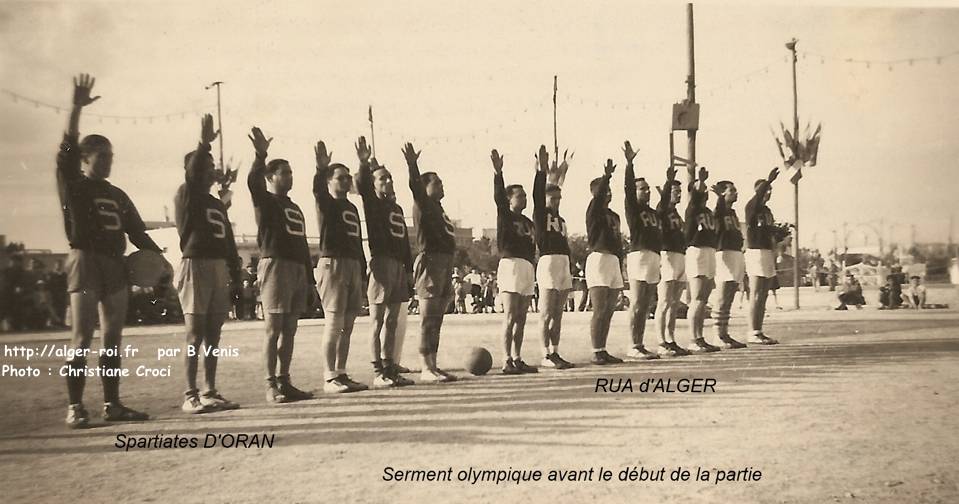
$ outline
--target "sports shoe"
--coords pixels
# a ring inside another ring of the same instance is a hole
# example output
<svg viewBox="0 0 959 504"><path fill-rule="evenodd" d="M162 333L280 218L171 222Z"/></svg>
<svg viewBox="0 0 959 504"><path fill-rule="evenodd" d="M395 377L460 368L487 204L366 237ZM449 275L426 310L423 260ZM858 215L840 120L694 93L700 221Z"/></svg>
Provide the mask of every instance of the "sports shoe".
<svg viewBox="0 0 959 504"><path fill-rule="evenodd" d="M594 352L591 362L596 365L600 365L619 364L624 361L611 355L607 351L603 350L598 352Z"/></svg>
<svg viewBox="0 0 959 504"><path fill-rule="evenodd" d="M720 351L720 348L709 344L702 338L696 338L690 345L687 349L691 352L699 354L700 353L710 353Z"/></svg>
<svg viewBox="0 0 959 504"><path fill-rule="evenodd" d="M270 383L266 390L266 399L268 403L279 404L286 403L290 401L280 390L276 383Z"/></svg>
<svg viewBox="0 0 959 504"><path fill-rule="evenodd" d="M759 334L755 334L749 337L747 340L748 343L753 343L763 345L775 345L779 343L778 341L765 335L761 333Z"/></svg>
<svg viewBox="0 0 959 504"><path fill-rule="evenodd" d="M182 406L181 409L184 413L193 414L207 413L216 409L203 403L197 394L191 394L186 397Z"/></svg>
<svg viewBox="0 0 959 504"><path fill-rule="evenodd" d="M392 366L393 369L395 374L408 374L414 372L408 368L396 363L395 362Z"/></svg>
<svg viewBox="0 0 959 504"><path fill-rule="evenodd" d="M638 347L633 347L627 352L626 356L626 360L638 361L643 360L653 360L658 359L661 357L657 354L649 351L642 346Z"/></svg>
<svg viewBox="0 0 959 504"><path fill-rule="evenodd" d="M343 375L344 382L351 388L350 392L354 392L367 390L370 388L366 384L360 383L353 380L347 375Z"/></svg>
<svg viewBox="0 0 959 504"><path fill-rule="evenodd" d="M445 383L451 381L449 377L438 370L438 369L434 371L424 367L424 368L421 372L420 381L426 383Z"/></svg>
<svg viewBox="0 0 959 504"><path fill-rule="evenodd" d="M522 373L527 374L538 373L538 369L525 363L522 359L514 359L513 362L514 367Z"/></svg>
<svg viewBox="0 0 959 504"><path fill-rule="evenodd" d="M212 409L223 410L232 410L241 408L239 404L228 400L215 390L209 390L200 395L199 400L204 406L211 407Z"/></svg>
<svg viewBox="0 0 959 504"><path fill-rule="evenodd" d="M675 350L678 356L686 356L693 355L687 349L680 346L674 341L671 341L667 344Z"/></svg>
<svg viewBox="0 0 959 504"><path fill-rule="evenodd" d="M65 422L68 427L72 429L79 429L87 427L89 424L89 414L81 404L69 404Z"/></svg>
<svg viewBox="0 0 959 504"><path fill-rule="evenodd" d="M557 351L552 354L553 358L553 361L556 365L556 369L560 369L560 370L573 368L576 366L572 363L567 361L560 356Z"/></svg>
<svg viewBox="0 0 959 504"><path fill-rule="evenodd" d="M382 388L390 388L398 386L395 380L390 376L380 372L375 374L372 384L373 389Z"/></svg>
<svg viewBox="0 0 959 504"><path fill-rule="evenodd" d="M395 384L399 387L410 386L415 385L415 382L412 380L402 376L399 374L393 374L391 377Z"/></svg>
<svg viewBox="0 0 959 504"><path fill-rule="evenodd" d="M543 358L540 363L540 367L551 368L558 368L556 361L554 359L554 353L550 353L546 355Z"/></svg>
<svg viewBox="0 0 959 504"><path fill-rule="evenodd" d="M516 375L523 373L516 367L514 362L512 358L508 358L505 363L502 369L502 374L507 375Z"/></svg>
<svg viewBox="0 0 959 504"><path fill-rule="evenodd" d="M323 389L325 393L346 393L354 391L346 381L346 375L340 375L328 380L324 384Z"/></svg>
<svg viewBox="0 0 959 504"><path fill-rule="evenodd" d="M280 393L289 401L294 401L309 400L315 398L313 393L304 391L294 387L288 379L278 379L278 388Z"/></svg>
<svg viewBox="0 0 959 504"><path fill-rule="evenodd" d="M658 347L658 353L660 356L671 357L679 357L686 356L690 355L690 352L683 348L679 346L674 342L662 342Z"/></svg>
<svg viewBox="0 0 959 504"><path fill-rule="evenodd" d="M437 371L446 378L446 382L454 382L460 380L457 376L450 373L442 369L437 368Z"/></svg>
<svg viewBox="0 0 959 504"><path fill-rule="evenodd" d="M149 419L149 415L146 413L131 409L118 402L104 403L104 420L109 421L144 421Z"/></svg>
<svg viewBox="0 0 959 504"><path fill-rule="evenodd" d="M737 349L746 348L747 345L734 339L730 335L725 335L719 337L722 349Z"/></svg>

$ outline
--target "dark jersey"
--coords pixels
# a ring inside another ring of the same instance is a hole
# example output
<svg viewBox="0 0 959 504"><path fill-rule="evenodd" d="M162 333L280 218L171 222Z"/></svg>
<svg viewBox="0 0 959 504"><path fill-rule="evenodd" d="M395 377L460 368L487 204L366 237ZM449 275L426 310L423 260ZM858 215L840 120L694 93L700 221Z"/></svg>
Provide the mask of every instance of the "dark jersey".
<svg viewBox="0 0 959 504"><path fill-rule="evenodd" d="M717 222L718 243L717 250L724 251L742 251L744 242L744 238L742 234L740 222L735 210L725 202L724 198L720 196L714 211Z"/></svg>
<svg viewBox="0 0 959 504"><path fill-rule="evenodd" d="M299 206L288 197L271 193L266 189L265 172L265 154L255 157L248 179L248 186L252 198L258 230L257 241L261 256L265 258L279 258L303 264L311 283L315 283L312 260L306 238L306 225L304 215Z"/></svg>
<svg viewBox="0 0 959 504"><path fill-rule="evenodd" d="M351 258L361 261L365 266L365 256L362 246L362 237L360 220L357 208L348 199L336 199L329 193L327 180L324 174L318 173L314 176L313 191L316 202L320 236L320 257Z"/></svg>
<svg viewBox="0 0 959 504"><path fill-rule="evenodd" d="M356 181L358 190L362 198L367 229L371 256L387 256L412 267L408 232L402 207L392 200L379 198L374 190L371 170L369 164L361 164Z"/></svg>
<svg viewBox="0 0 959 504"><path fill-rule="evenodd" d="M433 199L428 196L420 175L418 168L415 164L409 168L409 184L414 198L415 204L412 215L417 228L417 242L421 252L430 253L454 254L456 249L454 226L446 214L440 202Z"/></svg>
<svg viewBox="0 0 959 504"><path fill-rule="evenodd" d="M565 221L558 212L547 207L546 202L546 173L538 171L534 179L533 192L533 201L534 205L533 218L536 240L540 255L569 255L570 251L567 236L567 227Z"/></svg>
<svg viewBox="0 0 959 504"><path fill-rule="evenodd" d="M623 252L620 225L620 217L608 207L606 196L610 181L610 176L604 176L588 206L586 214L587 234L588 245L591 251L612 254L622 258Z"/></svg>
<svg viewBox="0 0 959 504"><path fill-rule="evenodd" d="M685 233L685 224L677 209L673 206L669 206L669 184L665 184L664 194L663 194L657 208L657 212L659 217L663 232L663 251L685 254L687 245Z"/></svg>
<svg viewBox="0 0 959 504"><path fill-rule="evenodd" d="M126 193L104 180L89 179L80 172L81 161L77 135L64 135L57 158L57 185L64 221L64 228L71 249L93 251L115 257L123 256L126 248L126 235L137 248L163 252L146 233L146 226Z"/></svg>
<svg viewBox="0 0 959 504"><path fill-rule="evenodd" d="M685 236L688 246L701 248L705 247L716 248L718 240L716 220L713 213L706 204L708 194L704 191L690 190L690 202L686 211Z"/></svg>
<svg viewBox="0 0 959 504"><path fill-rule="evenodd" d="M648 250L658 253L662 250L663 233L662 228L656 212L645 203L641 204L637 199L636 192L635 176L632 164L627 164L625 175L625 207L626 219L630 233L630 251Z"/></svg>
<svg viewBox="0 0 959 504"><path fill-rule="evenodd" d="M528 260L531 264L535 264L534 224L530 219L520 213L513 212L510 208L503 177L501 173L496 173L494 177L494 199L497 209L497 243L501 256L505 258L518 258Z"/></svg>
<svg viewBox="0 0 959 504"><path fill-rule="evenodd" d="M768 182L763 182L757 190L755 194L746 205L746 209L747 237L746 235L747 248L752 249L758 249L773 250L775 245L774 230L774 221L772 213L768 207L764 204L763 200L769 187Z"/></svg>
<svg viewBox="0 0 959 504"><path fill-rule="evenodd" d="M199 155L192 156L185 170L185 183L180 186L176 193L174 202L176 227L180 237L180 249L184 258L226 259L234 279L239 280L240 263L231 224L225 207L221 201L209 194L209 190L203 185L203 175L199 171L199 159L209 154L210 145L200 145L196 151Z"/></svg>

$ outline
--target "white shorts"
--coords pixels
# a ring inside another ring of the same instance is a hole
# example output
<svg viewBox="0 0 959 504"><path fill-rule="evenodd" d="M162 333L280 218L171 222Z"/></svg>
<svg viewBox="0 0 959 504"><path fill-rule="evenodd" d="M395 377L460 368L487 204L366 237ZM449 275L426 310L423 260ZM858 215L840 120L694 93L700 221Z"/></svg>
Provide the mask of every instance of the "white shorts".
<svg viewBox="0 0 959 504"><path fill-rule="evenodd" d="M540 290L548 289L561 290L570 290L572 287L569 256L562 254L554 254L550 255L545 255L540 257L536 269L536 279Z"/></svg>
<svg viewBox="0 0 959 504"><path fill-rule="evenodd" d="M701 277L714 278L716 273L716 249L712 247L688 247L686 254L686 273L689 278Z"/></svg>
<svg viewBox="0 0 959 504"><path fill-rule="evenodd" d="M775 256L772 250L760 249L747 249L745 253L746 273L752 277L760 277L771 278L776 276L775 260Z"/></svg>
<svg viewBox="0 0 959 504"><path fill-rule="evenodd" d="M739 283L743 283L745 274L745 260L744 255L741 251L729 250L717 251L716 264L716 274L715 279L717 283L723 283L733 281Z"/></svg>
<svg viewBox="0 0 959 504"><path fill-rule="evenodd" d="M685 281L685 255L680 253L668 251L663 251L661 254L661 276L663 281Z"/></svg>
<svg viewBox="0 0 959 504"><path fill-rule="evenodd" d="M641 250L628 253L626 258L627 268L627 275L630 281L637 281L656 284L660 281L660 254L649 250Z"/></svg>
<svg viewBox="0 0 959 504"><path fill-rule="evenodd" d="M532 296L534 292L534 269L532 263L524 259L516 258L501 258L497 271L497 281L500 292L510 292L520 294L526 296Z"/></svg>
<svg viewBox="0 0 959 504"><path fill-rule="evenodd" d="M608 287L614 289L622 289L624 285L619 258L612 254L593 252L587 256L585 277L588 288L597 287Z"/></svg>

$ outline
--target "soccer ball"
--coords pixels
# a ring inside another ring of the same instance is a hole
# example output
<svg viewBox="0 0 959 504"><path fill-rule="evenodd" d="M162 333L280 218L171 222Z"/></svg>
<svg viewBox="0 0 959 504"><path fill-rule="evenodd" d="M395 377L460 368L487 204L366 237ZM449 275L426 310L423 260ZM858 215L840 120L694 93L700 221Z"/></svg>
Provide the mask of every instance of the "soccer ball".
<svg viewBox="0 0 959 504"><path fill-rule="evenodd" d="M492 368L492 356L489 351L481 347L475 347L470 350L464 368L473 375L478 376L484 375Z"/></svg>

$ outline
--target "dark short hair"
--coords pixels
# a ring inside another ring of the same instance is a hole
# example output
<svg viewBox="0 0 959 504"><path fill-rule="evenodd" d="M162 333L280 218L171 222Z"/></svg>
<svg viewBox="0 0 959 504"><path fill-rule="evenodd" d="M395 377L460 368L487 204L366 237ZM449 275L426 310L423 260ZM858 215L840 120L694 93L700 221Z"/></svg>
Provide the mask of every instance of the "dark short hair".
<svg viewBox="0 0 959 504"><path fill-rule="evenodd" d="M725 192L730 186L734 187L734 183L728 180L723 180L716 183L717 188L721 192Z"/></svg>
<svg viewBox="0 0 959 504"><path fill-rule="evenodd" d="M90 153L96 151L112 146L111 142L104 136L97 134L92 134L84 137L79 145L81 154L85 155Z"/></svg>
<svg viewBox="0 0 959 504"><path fill-rule="evenodd" d="M184 169L186 169L189 165L192 158L197 152L198 151L191 151L184 156ZM212 154L208 153L206 153L207 158L209 158L212 162Z"/></svg>
<svg viewBox="0 0 959 504"><path fill-rule="evenodd" d="M646 182L646 179L643 177L635 177L633 181L634 183L634 184L638 182ZM648 185L648 182L647 183Z"/></svg>
<svg viewBox="0 0 959 504"><path fill-rule="evenodd" d="M561 193L562 190L560 185L555 184L547 184L545 188L546 195L547 194L556 193Z"/></svg>
<svg viewBox="0 0 959 504"><path fill-rule="evenodd" d="M920 279L922 278L918 275L913 275L909 278L912 279Z"/></svg>
<svg viewBox="0 0 959 504"><path fill-rule="evenodd" d="M434 180L440 178L436 172L426 172L421 174L421 180L424 185L429 185Z"/></svg>
<svg viewBox="0 0 959 504"><path fill-rule="evenodd" d="M670 189L674 186L682 187L682 183L680 181L676 180L672 180L672 181L667 184L666 185L666 189Z"/></svg>
<svg viewBox="0 0 959 504"><path fill-rule="evenodd" d="M265 174L268 176L273 176L283 165L289 166L289 163L286 159L278 158L272 160L266 165Z"/></svg>
<svg viewBox="0 0 959 504"><path fill-rule="evenodd" d="M600 184L602 183L603 177L598 177L593 179L590 183L590 189L591 193L595 194L596 191Z"/></svg>
<svg viewBox="0 0 959 504"><path fill-rule="evenodd" d="M759 188L762 184L766 183L768 181L765 179L757 179L755 183L754 184L754 190Z"/></svg>
<svg viewBox="0 0 959 504"><path fill-rule="evenodd" d="M376 166L371 173L371 174L382 169L387 170L388 170L387 166L382 164L381 164L377 166Z"/></svg>
<svg viewBox="0 0 959 504"><path fill-rule="evenodd" d="M523 190L523 186L520 184L511 184L505 188L507 196L511 197L517 192L521 190Z"/></svg>
<svg viewBox="0 0 959 504"><path fill-rule="evenodd" d="M327 181L331 180L334 174L337 169L345 169L349 174L349 169L347 166L340 163L332 163L329 167L326 177Z"/></svg>

